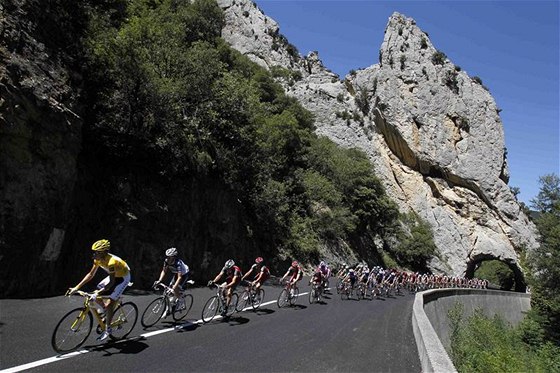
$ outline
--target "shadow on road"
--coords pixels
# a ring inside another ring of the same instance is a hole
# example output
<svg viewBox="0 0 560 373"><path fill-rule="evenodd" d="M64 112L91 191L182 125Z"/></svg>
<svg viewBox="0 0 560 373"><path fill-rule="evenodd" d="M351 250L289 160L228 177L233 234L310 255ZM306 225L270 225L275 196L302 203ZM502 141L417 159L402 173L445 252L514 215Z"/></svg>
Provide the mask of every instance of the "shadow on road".
<svg viewBox="0 0 560 373"><path fill-rule="evenodd" d="M258 315L266 315L271 314L276 312L275 310L268 308L260 308L254 311L254 313Z"/></svg>
<svg viewBox="0 0 560 373"><path fill-rule="evenodd" d="M138 337L122 341L110 342L105 343L105 344L88 347L87 349L91 351L100 351L104 352L103 356L109 356L119 354L137 354L149 347L144 341L147 339L144 337ZM110 351L114 349L118 350L116 352Z"/></svg>
<svg viewBox="0 0 560 373"><path fill-rule="evenodd" d="M304 305L300 304L296 304L290 307L285 307L288 308L294 309L296 310L307 309L308 307Z"/></svg>
<svg viewBox="0 0 560 373"><path fill-rule="evenodd" d="M179 332L186 332L195 330L200 326L198 323L194 323L189 321L186 321L182 323L177 325L176 327L176 331Z"/></svg>
<svg viewBox="0 0 560 373"><path fill-rule="evenodd" d="M234 326L241 325L248 323L250 320L244 317L240 316L233 316L229 317L225 317L223 320L223 321L228 323L230 326Z"/></svg>

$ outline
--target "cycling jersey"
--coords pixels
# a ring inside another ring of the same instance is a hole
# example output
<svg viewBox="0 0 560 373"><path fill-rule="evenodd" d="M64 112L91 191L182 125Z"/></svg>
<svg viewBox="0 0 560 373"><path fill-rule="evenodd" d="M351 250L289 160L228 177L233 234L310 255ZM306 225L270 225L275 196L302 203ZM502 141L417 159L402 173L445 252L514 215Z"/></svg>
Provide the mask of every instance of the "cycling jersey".
<svg viewBox="0 0 560 373"><path fill-rule="evenodd" d="M265 266L261 266L260 270L258 270L258 266L257 264L253 264L250 270L254 275L254 279L256 279L258 277L259 273L262 273L262 278L261 276L260 282L263 282L270 277L270 273L269 269Z"/></svg>
<svg viewBox="0 0 560 373"><path fill-rule="evenodd" d="M224 280L229 283L233 280L233 278L237 276L240 280L242 276L242 274L241 270L238 266L234 266L230 268L229 269L225 267L221 270L221 275L225 275L226 279Z"/></svg>
<svg viewBox="0 0 560 373"><path fill-rule="evenodd" d="M296 267L291 266L288 271L288 272L291 276L290 281L292 281L297 278L300 271L301 271L301 267L299 265Z"/></svg>
<svg viewBox="0 0 560 373"><path fill-rule="evenodd" d="M174 265L168 265L166 261L164 261L164 267L165 269L169 269L170 272L175 274L180 273L178 274L184 275L188 273L189 272L189 268L182 260L178 259L177 258Z"/></svg>
<svg viewBox="0 0 560 373"><path fill-rule="evenodd" d="M321 272L322 271L317 271L313 274L312 281L312 282L317 283L323 282L322 281L323 276Z"/></svg>
<svg viewBox="0 0 560 373"><path fill-rule="evenodd" d="M107 273L112 274L116 277L124 277L130 273L130 269L125 261L113 254L108 254L102 259L94 259L94 264L104 269Z"/></svg>

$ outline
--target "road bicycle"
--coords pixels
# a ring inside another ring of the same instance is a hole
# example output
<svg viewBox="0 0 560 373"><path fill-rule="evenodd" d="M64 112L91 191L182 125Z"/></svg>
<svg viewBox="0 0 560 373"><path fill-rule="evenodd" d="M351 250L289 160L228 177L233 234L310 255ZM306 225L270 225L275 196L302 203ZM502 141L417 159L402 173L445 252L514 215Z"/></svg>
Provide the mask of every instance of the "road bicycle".
<svg viewBox="0 0 560 373"><path fill-rule="evenodd" d="M340 277L337 281L336 288L337 294L341 294L340 293L344 287L344 283L342 278L341 280Z"/></svg>
<svg viewBox="0 0 560 373"><path fill-rule="evenodd" d="M347 300L351 298L355 290L355 286L353 286L349 283L345 283L344 282L343 287L340 292L341 298L343 300Z"/></svg>
<svg viewBox="0 0 560 373"><path fill-rule="evenodd" d="M299 294L299 290L296 284L293 284L289 281L287 281L277 300L277 304L279 308L282 308L289 304L292 306L296 304Z"/></svg>
<svg viewBox="0 0 560 373"><path fill-rule="evenodd" d="M99 305L95 302L95 298L103 300L109 299L109 296L98 296L94 293L89 293L81 291L77 291L75 295L83 296L84 302L83 306L72 310L62 317L56 326L52 335L51 342L53 349L57 352L61 353L74 350L82 345L88 338L93 328L93 319L95 318L98 324L97 333L99 334L106 329L105 318L105 313L98 310ZM133 330L138 318L138 307L132 302L122 303L122 296L116 305L111 324L112 332L109 336L114 340L120 340L126 338L131 331Z"/></svg>
<svg viewBox="0 0 560 373"><path fill-rule="evenodd" d="M240 300L237 304L236 308L237 312L240 312L247 308L252 307L253 310L257 310L263 301L265 293L264 289L260 288L257 290L254 289L256 288L251 284L246 288L241 295Z"/></svg>
<svg viewBox="0 0 560 373"><path fill-rule="evenodd" d="M227 317L231 317L236 310L239 298L237 293L232 293L230 305L226 307L227 301L224 292L224 287L212 283L209 287L216 287L217 290L216 295L212 296L206 303L203 308L202 313L202 319L203 323L207 323L213 320L216 316L219 313Z"/></svg>
<svg viewBox="0 0 560 373"><path fill-rule="evenodd" d="M358 300L367 298L367 284L360 281L356 284L356 287L355 292Z"/></svg>
<svg viewBox="0 0 560 373"><path fill-rule="evenodd" d="M178 299L174 299L174 293L172 288L162 283L157 283L154 287L154 289L161 288L163 289L163 294L155 299L147 306L142 315L141 320L142 326L146 328L154 325L165 315L172 314L174 321L180 321L188 314L193 304L193 296L184 289L181 290L180 296ZM191 285L195 282L188 279L187 284Z"/></svg>
<svg viewBox="0 0 560 373"><path fill-rule="evenodd" d="M321 294L323 290L321 289L323 289L321 285L316 283L311 283L311 288L309 294L309 303L311 304L319 302L321 299Z"/></svg>

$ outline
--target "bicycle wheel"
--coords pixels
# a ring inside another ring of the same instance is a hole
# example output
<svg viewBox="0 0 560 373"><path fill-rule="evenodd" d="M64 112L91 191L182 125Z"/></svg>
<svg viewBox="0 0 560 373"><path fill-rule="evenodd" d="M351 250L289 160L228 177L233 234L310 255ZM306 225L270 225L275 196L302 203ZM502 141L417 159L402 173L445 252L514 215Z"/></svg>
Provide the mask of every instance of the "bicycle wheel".
<svg viewBox="0 0 560 373"><path fill-rule="evenodd" d="M215 317L218 312L220 308L220 301L218 297L219 296L213 296L208 300L203 308L202 313L202 319L204 323L208 323L209 322Z"/></svg>
<svg viewBox="0 0 560 373"><path fill-rule="evenodd" d="M260 289L254 293L254 295L252 299L252 306L254 310L258 309L262 303L264 299L265 292L262 288Z"/></svg>
<svg viewBox="0 0 560 373"><path fill-rule="evenodd" d="M155 299L147 306L142 315L141 319L141 323L143 327L150 327L154 325L161 319L166 308L166 297L162 296Z"/></svg>
<svg viewBox="0 0 560 373"><path fill-rule="evenodd" d="M299 294L299 289L297 288L293 288L292 290L292 294L289 300L290 301L290 305L292 305L292 306L296 304Z"/></svg>
<svg viewBox="0 0 560 373"><path fill-rule="evenodd" d="M342 291L344 287L343 281L340 279L339 279L336 285L336 288L337 294L340 294Z"/></svg>
<svg viewBox="0 0 560 373"><path fill-rule="evenodd" d="M252 302L251 299L251 292L247 290L244 290L242 294L240 299L237 305L236 309L237 313L242 311L250 306Z"/></svg>
<svg viewBox="0 0 560 373"><path fill-rule="evenodd" d="M231 300L229 305L226 311L226 315L227 317L231 317L236 310L238 306L239 301L239 297L237 293L232 293Z"/></svg>
<svg viewBox="0 0 560 373"><path fill-rule="evenodd" d="M51 340L52 347L57 352L61 353L73 350L82 345L91 333L93 323L93 319L88 309L82 307L70 311L65 315L62 318L55 327Z"/></svg>
<svg viewBox="0 0 560 373"><path fill-rule="evenodd" d="M344 288L340 290L341 300L348 300L349 298L349 293L350 295L349 289L345 288Z"/></svg>
<svg viewBox="0 0 560 373"><path fill-rule="evenodd" d="M312 287L309 292L309 303L312 304L316 301L316 299L317 289L314 287Z"/></svg>
<svg viewBox="0 0 560 373"><path fill-rule="evenodd" d="M283 289L280 294L277 300L277 304L279 308L282 308L286 306L289 302L289 293L287 289Z"/></svg>
<svg viewBox="0 0 560 373"><path fill-rule="evenodd" d="M173 314L173 318L175 321L179 321L183 319L188 313L192 307L193 303L193 298L192 294L183 294L176 305Z"/></svg>
<svg viewBox="0 0 560 373"><path fill-rule="evenodd" d="M137 305L131 302L127 302L118 306L114 313L113 318L111 323L112 333L110 337L115 340L118 340L126 338L134 328L137 321L138 314L138 310Z"/></svg>

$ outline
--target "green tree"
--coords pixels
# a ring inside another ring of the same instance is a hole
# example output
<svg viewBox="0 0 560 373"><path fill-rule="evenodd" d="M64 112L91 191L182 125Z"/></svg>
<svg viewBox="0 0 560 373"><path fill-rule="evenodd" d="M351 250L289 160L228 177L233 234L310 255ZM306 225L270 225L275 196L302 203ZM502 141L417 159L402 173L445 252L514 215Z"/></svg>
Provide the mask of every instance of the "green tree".
<svg viewBox="0 0 560 373"><path fill-rule="evenodd" d="M560 343L560 180L557 174L551 174L540 177L541 189L536 198L531 201L533 208L539 212L539 216L534 220L540 235L540 247L528 253L528 261L532 270L532 304L546 333L546 337L551 340Z"/></svg>
<svg viewBox="0 0 560 373"><path fill-rule="evenodd" d="M399 243L394 247L393 252L396 257L399 264L403 265L415 270L426 270L427 261L432 257L437 254L437 248L433 240L433 234L430 225L419 217L416 213L410 212L401 216L402 228L397 235Z"/></svg>
<svg viewBox="0 0 560 373"><path fill-rule="evenodd" d="M504 263L498 260L490 260L482 262L479 268L475 272L475 277L488 280L490 283L494 284L499 285L501 289L506 290L511 290L513 286L515 281L515 277L513 271Z"/></svg>

